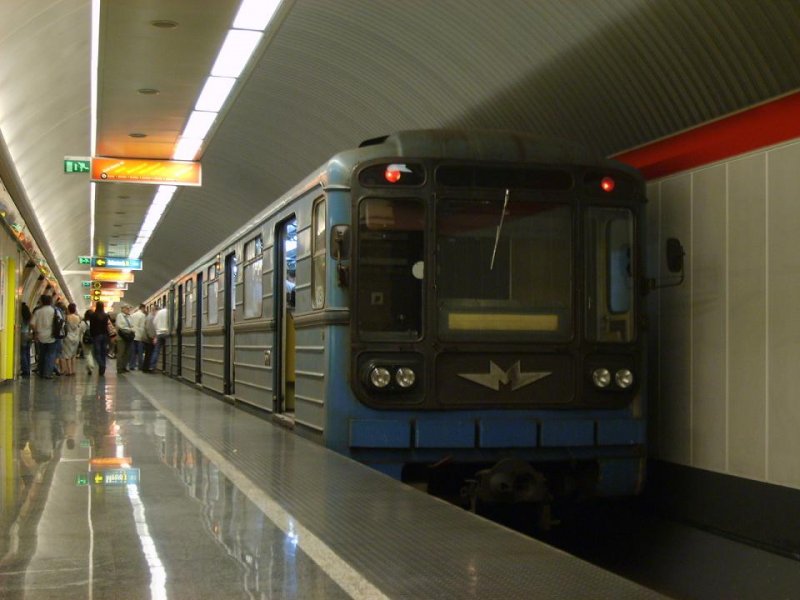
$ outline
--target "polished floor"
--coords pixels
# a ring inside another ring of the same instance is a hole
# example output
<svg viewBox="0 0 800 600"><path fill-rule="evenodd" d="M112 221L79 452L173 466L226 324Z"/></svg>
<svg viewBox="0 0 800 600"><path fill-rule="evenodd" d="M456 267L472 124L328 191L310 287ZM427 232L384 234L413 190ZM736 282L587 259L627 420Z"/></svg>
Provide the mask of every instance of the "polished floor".
<svg viewBox="0 0 800 600"><path fill-rule="evenodd" d="M117 376L112 365L104 378L80 374L48 380L23 380L0 387L0 459L2 511L0 518L0 599L57 599L354 598L650 598L658 594L546 545L430 497L294 435L258 417L166 377L135 372Z"/></svg>

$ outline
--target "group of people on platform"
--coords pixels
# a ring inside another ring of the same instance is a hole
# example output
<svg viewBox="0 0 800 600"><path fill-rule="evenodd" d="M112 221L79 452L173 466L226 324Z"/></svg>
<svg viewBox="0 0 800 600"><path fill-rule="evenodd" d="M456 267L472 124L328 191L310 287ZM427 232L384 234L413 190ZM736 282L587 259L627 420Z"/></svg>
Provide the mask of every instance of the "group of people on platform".
<svg viewBox="0 0 800 600"><path fill-rule="evenodd" d="M163 307L147 312L145 305L140 305L133 313L129 304L121 304L120 313L115 316L106 312L103 302L97 302L94 308L86 311L82 319L78 314L74 302L66 306L61 302L55 302L51 295L43 294L33 311L23 302L21 308L21 377L31 377L31 344L35 347L36 364L39 377L50 380L56 375L75 375L75 361L81 350L86 362L87 373L91 375L96 368L100 377L105 374L109 345L116 345L117 373L126 373L137 369L147 373L155 372L161 350L169 333L167 309Z"/></svg>

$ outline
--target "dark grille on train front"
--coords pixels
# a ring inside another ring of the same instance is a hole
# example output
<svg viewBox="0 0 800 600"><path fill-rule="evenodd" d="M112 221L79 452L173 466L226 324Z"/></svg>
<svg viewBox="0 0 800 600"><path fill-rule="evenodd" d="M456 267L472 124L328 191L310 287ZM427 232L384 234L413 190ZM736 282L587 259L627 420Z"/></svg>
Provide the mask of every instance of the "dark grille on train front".
<svg viewBox="0 0 800 600"><path fill-rule="evenodd" d="M456 187L499 188L530 189L553 191L567 191L573 188L573 178L570 172L552 169L508 168L477 166L440 166L436 171L436 185Z"/></svg>

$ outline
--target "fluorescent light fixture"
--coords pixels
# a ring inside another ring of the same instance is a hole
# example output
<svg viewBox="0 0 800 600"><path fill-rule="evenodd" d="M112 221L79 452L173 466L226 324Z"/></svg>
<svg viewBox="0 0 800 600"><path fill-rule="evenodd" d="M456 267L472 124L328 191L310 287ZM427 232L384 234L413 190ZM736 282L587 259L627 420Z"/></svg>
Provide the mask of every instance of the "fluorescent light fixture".
<svg viewBox="0 0 800 600"><path fill-rule="evenodd" d="M195 157L203 142L202 139L180 137L172 158L176 160L194 160Z"/></svg>
<svg viewBox="0 0 800 600"><path fill-rule="evenodd" d="M177 189L177 186L169 185L160 185L148 210L143 223L129 254L129 258L134 259L140 258L144 248L158 225L166 209Z"/></svg>
<svg viewBox="0 0 800 600"><path fill-rule="evenodd" d="M204 139L212 126L217 116L217 112L209 112L193 111L183 131L182 137L189 138Z"/></svg>
<svg viewBox="0 0 800 600"><path fill-rule="evenodd" d="M230 30L212 68L211 75L219 77L238 77L243 70L260 41L263 34L257 31L241 30Z"/></svg>
<svg viewBox="0 0 800 600"><path fill-rule="evenodd" d="M238 29L257 30L261 31L265 30L280 4L280 0L243 0L233 24L233 28Z"/></svg>
<svg viewBox="0 0 800 600"><path fill-rule="evenodd" d="M209 76L199 97L195 106L196 110L201 111L218 112L219 113L237 79L228 77L217 77Z"/></svg>

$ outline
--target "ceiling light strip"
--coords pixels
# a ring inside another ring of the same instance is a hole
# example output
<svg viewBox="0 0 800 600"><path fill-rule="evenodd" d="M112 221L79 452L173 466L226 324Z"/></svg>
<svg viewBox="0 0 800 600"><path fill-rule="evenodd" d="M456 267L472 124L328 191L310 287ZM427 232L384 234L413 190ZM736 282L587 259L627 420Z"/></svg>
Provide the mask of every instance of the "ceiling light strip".
<svg viewBox="0 0 800 600"><path fill-rule="evenodd" d="M264 33L282 0L243 0L226 38L192 112L176 145L172 158L176 160L195 160L207 137L238 79L263 39ZM156 194L129 254L129 258L139 259L175 193L175 186L160 186Z"/></svg>

